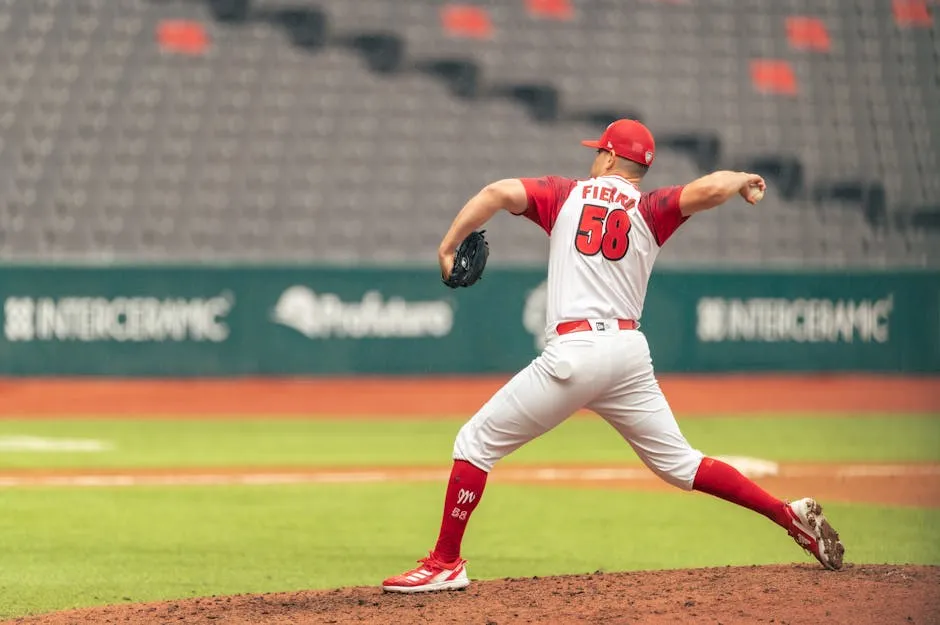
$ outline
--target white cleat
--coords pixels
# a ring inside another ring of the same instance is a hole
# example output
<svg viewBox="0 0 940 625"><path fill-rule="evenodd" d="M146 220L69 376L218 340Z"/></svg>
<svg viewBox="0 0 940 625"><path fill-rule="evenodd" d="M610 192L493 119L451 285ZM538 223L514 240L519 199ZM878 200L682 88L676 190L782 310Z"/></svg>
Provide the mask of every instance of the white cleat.
<svg viewBox="0 0 940 625"><path fill-rule="evenodd" d="M385 592L413 593L463 589L469 585L470 581L467 575L466 561L458 558L455 562L448 563L442 562L436 559L433 554L418 561L421 566L385 580L381 586Z"/></svg>
<svg viewBox="0 0 940 625"><path fill-rule="evenodd" d="M801 547L813 555L826 568L832 570L840 570L843 565L844 548L835 529L831 526L823 514L821 506L812 498L804 498L787 504L786 510L790 520L788 532Z"/></svg>

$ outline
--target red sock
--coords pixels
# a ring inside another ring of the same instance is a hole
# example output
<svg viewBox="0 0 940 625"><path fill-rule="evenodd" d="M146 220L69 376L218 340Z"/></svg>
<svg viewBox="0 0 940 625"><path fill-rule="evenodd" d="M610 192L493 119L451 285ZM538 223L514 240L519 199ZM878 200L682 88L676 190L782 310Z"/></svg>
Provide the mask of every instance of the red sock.
<svg viewBox="0 0 940 625"><path fill-rule="evenodd" d="M453 466L446 493L443 517L439 536L433 554L439 560L449 563L459 559L462 540L467 523L482 496L488 473L463 460L455 460Z"/></svg>
<svg viewBox="0 0 940 625"><path fill-rule="evenodd" d="M693 489L712 495L762 514L784 528L788 528L788 517L784 509L786 504L768 493L733 467L721 461L706 457L702 461L695 476Z"/></svg>

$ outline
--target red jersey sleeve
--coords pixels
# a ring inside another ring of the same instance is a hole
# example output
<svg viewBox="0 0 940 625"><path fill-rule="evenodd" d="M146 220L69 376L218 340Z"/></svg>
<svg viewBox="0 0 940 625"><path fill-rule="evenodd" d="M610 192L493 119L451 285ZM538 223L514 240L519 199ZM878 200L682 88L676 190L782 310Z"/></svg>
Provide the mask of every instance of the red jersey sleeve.
<svg viewBox="0 0 940 625"><path fill-rule="evenodd" d="M662 246L672 235L689 217L682 215L679 204L679 198L684 185L680 185L656 189L650 192L642 194L638 206L638 210L651 230L658 245Z"/></svg>
<svg viewBox="0 0 940 625"><path fill-rule="evenodd" d="M537 224L550 234L561 208L578 181L557 176L547 176L536 178L521 178L527 194L527 209L522 215Z"/></svg>

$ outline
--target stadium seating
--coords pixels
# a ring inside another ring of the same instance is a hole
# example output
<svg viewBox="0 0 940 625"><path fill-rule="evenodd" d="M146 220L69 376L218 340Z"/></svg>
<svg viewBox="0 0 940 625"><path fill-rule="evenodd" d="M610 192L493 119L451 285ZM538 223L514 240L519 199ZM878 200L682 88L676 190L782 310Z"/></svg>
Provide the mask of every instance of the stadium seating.
<svg viewBox="0 0 940 625"><path fill-rule="evenodd" d="M219 260L349 262L434 262L436 244L461 204L484 183L504 176L585 175L593 154L577 145L619 115L638 116L654 130L661 148L646 187L680 183L715 168L750 168L768 175L773 187L758 209L737 203L695 218L662 253L666 265L937 266L940 260L940 35L929 5L913 0L744 0L740 2L660 0L485 0L460 5L431 0L124 0L0 0L0 259ZM544 233L503 214L491 228L494 263L538 263L548 254Z"/></svg>

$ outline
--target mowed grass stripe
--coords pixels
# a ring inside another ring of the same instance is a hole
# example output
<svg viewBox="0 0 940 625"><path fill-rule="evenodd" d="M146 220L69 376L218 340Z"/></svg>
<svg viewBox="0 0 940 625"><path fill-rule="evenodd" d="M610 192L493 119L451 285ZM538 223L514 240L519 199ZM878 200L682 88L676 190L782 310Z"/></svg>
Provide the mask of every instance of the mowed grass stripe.
<svg viewBox="0 0 940 625"><path fill-rule="evenodd" d="M0 470L42 468L323 467L382 466L446 466L450 461L454 438L463 419L433 420L280 420L274 417L267 419L227 421L159 420L0 420L0 437L33 436L54 439L90 439L108 442L113 448L95 452L50 452L0 451ZM708 454L747 455L779 461L834 462L916 462L940 460L940 419L935 416L884 416L833 419L811 416L746 419L738 417L679 420L682 429L693 446ZM546 464L583 463L616 464L639 462L630 448L608 424L596 417L579 417L570 420L506 458L505 463Z"/></svg>
<svg viewBox="0 0 940 625"><path fill-rule="evenodd" d="M378 584L385 576L406 569L433 544L441 514L441 485L389 483L253 487L38 489L0 491L0 548L4 566L0 568L0 616L13 616L76 606L219 594ZM493 483L471 522L464 548L472 579L585 572L794 562L813 563L781 530L759 515L698 493L648 493L599 491ZM940 510L897 509L874 506L828 504L825 511L842 535L850 562L940 563ZM728 527L735 527L735 540L728 540Z"/></svg>

